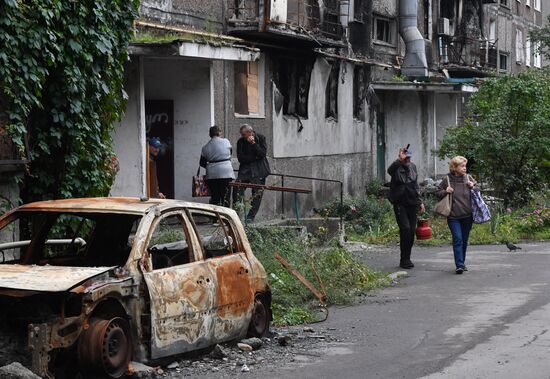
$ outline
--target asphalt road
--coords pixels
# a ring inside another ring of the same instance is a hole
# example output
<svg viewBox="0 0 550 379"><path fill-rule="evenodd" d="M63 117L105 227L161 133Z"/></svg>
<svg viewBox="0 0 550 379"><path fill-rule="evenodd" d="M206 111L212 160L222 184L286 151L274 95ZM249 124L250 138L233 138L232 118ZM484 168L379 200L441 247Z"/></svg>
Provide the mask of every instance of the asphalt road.
<svg viewBox="0 0 550 379"><path fill-rule="evenodd" d="M332 308L328 321L314 326L318 330L331 330L340 337L338 342L329 343L315 354L299 356L293 363L282 367L276 364L246 373L242 377L273 378L466 378L533 379L550 378L550 243L522 244L523 250L517 253L509 253L505 246L475 246L470 248L467 261L470 271L460 275L455 274L450 248L415 248L412 258L416 265L399 284L369 296L363 304L344 308ZM370 247L360 253L362 258L373 267L391 272L397 270L398 255L395 249L382 249Z"/></svg>

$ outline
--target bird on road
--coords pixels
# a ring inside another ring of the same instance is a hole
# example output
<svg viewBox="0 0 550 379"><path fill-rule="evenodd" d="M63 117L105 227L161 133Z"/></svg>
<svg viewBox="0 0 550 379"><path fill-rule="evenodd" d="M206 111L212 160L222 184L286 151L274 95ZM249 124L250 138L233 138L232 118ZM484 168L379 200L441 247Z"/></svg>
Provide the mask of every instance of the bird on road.
<svg viewBox="0 0 550 379"><path fill-rule="evenodd" d="M511 252L518 250L521 250L522 248L513 244L510 242L506 241L506 246L509 250Z"/></svg>

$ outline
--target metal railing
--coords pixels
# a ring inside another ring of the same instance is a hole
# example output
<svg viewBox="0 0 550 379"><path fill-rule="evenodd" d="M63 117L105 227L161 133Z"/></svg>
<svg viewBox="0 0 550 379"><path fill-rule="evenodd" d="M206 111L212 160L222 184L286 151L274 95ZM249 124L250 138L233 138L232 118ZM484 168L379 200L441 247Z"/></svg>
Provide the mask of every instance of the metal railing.
<svg viewBox="0 0 550 379"><path fill-rule="evenodd" d="M307 180L313 182L315 181L320 182L331 183L339 186L339 194L340 210L344 209L343 208L344 196L344 186L343 181L331 179L322 178L305 176L286 174L278 173L271 173L270 176L275 176L280 178L281 187L286 187L285 183L285 179L290 179ZM285 191L278 191L281 192L281 215L284 215L285 211L286 202L285 197ZM343 212L340 212L339 222L341 230L343 230ZM296 205L296 197L298 192L294 192L293 197L294 195L295 207ZM238 173L239 170L233 170ZM287 192L293 192L292 190ZM300 192L303 193L308 193L306 192Z"/></svg>
<svg viewBox="0 0 550 379"><path fill-rule="evenodd" d="M341 23L341 17L349 17L349 1L343 0L324 0L322 8L317 0L288 0L287 5L286 22L278 24L286 25L292 28L300 30L309 34L316 34L338 39L344 34L344 29ZM260 20L260 0L227 0L227 20L236 25L243 25L257 23L263 21L269 23L270 18L268 14L264 14L265 20ZM268 13L271 6L271 0L263 0L267 3L264 8Z"/></svg>
<svg viewBox="0 0 550 379"><path fill-rule="evenodd" d="M455 37L450 37L442 40L443 45L441 60L442 63L450 64L454 64L462 66L496 68L497 63L496 58L496 43L483 39L471 38L464 36L459 36Z"/></svg>
<svg viewBox="0 0 550 379"><path fill-rule="evenodd" d="M342 181L330 179L313 177L295 175L275 173L271 173L271 176L276 176L281 178L281 186L284 187L285 185L285 179L289 178L296 179L314 181L329 183L337 184L339 187L339 193L340 209L343 209L344 189ZM285 210L285 194L283 191L281 194L281 213L284 214ZM343 228L343 215L340 211L340 227Z"/></svg>

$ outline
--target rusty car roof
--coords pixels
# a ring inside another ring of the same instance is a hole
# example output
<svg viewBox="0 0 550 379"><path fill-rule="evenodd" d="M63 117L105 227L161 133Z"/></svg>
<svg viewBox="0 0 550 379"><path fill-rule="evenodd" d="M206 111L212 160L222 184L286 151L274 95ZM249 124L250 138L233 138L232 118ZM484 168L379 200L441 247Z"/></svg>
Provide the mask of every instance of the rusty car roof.
<svg viewBox="0 0 550 379"><path fill-rule="evenodd" d="M135 197L100 197L98 198L80 198L53 200L29 203L21 206L15 209L17 211L35 211L54 212L58 211L67 212L83 212L116 213L142 215L146 213L151 209L162 204L163 208L172 206L179 207L191 207L215 210L219 211L221 207L214 206L207 204L188 202L179 200L161 199L142 199Z"/></svg>

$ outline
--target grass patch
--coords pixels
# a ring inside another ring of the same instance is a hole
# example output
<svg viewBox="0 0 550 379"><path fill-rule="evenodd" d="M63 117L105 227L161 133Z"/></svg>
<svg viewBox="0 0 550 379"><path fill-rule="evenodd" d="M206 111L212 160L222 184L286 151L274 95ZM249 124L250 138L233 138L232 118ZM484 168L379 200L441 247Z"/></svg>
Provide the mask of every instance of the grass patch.
<svg viewBox="0 0 550 379"><path fill-rule="evenodd" d="M309 290L283 267L273 256L276 251L292 265L317 288L321 288L317 275L324 285L327 295L327 304L349 304L354 302L358 295L371 289L390 284L385 274L374 271L356 260L349 251L336 245L315 246L305 241L295 232L288 229L287 228L248 228L247 234L255 255L262 263L267 272L273 296L272 306L275 325L288 325L313 322L317 320L316 309L318 305L318 300Z"/></svg>
<svg viewBox="0 0 550 379"><path fill-rule="evenodd" d="M506 241L517 242L524 240L550 240L550 201L547 192L538 197L539 201L523 208L512 210L495 207L491 210L493 217L491 221L487 223L474 225L471 232L469 243L474 245L487 244L498 244ZM349 240L353 241L384 245L395 244L399 242L399 230L395 220L392 207L388 200L375 195L368 195L361 198L349 198L345 200L343 208L337 203L330 204L322 211L329 216L334 216L342 214L347 222L346 230ZM446 218L433 215L428 219L433 232L431 240L418 241L418 245L441 245L450 244L451 235ZM436 202L432 199L427 199L427 207L430 211Z"/></svg>
<svg viewBox="0 0 550 379"><path fill-rule="evenodd" d="M131 42L134 43L171 43L177 41L193 41L194 37L193 35L186 33L159 33L139 31L132 37Z"/></svg>

